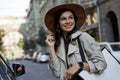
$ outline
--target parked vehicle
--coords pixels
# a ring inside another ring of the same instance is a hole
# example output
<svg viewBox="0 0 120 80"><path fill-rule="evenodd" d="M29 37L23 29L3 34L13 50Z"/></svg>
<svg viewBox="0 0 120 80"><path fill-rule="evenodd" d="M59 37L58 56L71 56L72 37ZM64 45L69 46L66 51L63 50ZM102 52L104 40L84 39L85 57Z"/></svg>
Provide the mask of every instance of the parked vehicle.
<svg viewBox="0 0 120 80"><path fill-rule="evenodd" d="M25 60L32 60L32 55L30 54L25 54L24 57Z"/></svg>
<svg viewBox="0 0 120 80"><path fill-rule="evenodd" d="M40 55L40 52L36 52L38 51L34 52L32 57L32 61L35 62L37 61L37 57L39 53Z"/></svg>
<svg viewBox="0 0 120 80"><path fill-rule="evenodd" d="M49 53L45 52L36 52L34 53L32 58L33 62L48 62L49 60Z"/></svg>
<svg viewBox="0 0 120 80"><path fill-rule="evenodd" d="M24 52L23 58L26 60L32 60L32 58L34 51L35 50L31 49L29 50Z"/></svg>
<svg viewBox="0 0 120 80"><path fill-rule="evenodd" d="M8 63L4 58L4 57L0 55L0 80L16 80L16 77L21 75L25 74L25 68L23 64L17 63L13 63L12 66L12 70Z"/></svg>
<svg viewBox="0 0 120 80"><path fill-rule="evenodd" d="M79 72L81 73L79 75L85 80L119 80L120 78L119 73L120 75L120 64L116 59L111 53L108 49L104 48L103 47L102 52L105 58L107 65L107 67L103 73L99 74L95 73L96 74L91 74L86 71Z"/></svg>
<svg viewBox="0 0 120 80"><path fill-rule="evenodd" d="M105 48L104 47L108 49L116 59L120 62L120 42L100 42L99 44L101 48Z"/></svg>
<svg viewBox="0 0 120 80"><path fill-rule="evenodd" d="M38 54L37 61L38 62L48 62L49 60L49 53L45 52L41 52L41 54Z"/></svg>
<svg viewBox="0 0 120 80"><path fill-rule="evenodd" d="M18 60L24 59L23 58L23 53L19 53L19 54L14 55L13 59Z"/></svg>

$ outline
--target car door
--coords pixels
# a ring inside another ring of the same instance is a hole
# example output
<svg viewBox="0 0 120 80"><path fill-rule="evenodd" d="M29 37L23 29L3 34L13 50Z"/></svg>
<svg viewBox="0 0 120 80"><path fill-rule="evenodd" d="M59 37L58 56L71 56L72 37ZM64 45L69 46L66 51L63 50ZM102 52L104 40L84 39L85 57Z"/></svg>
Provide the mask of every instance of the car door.
<svg viewBox="0 0 120 80"><path fill-rule="evenodd" d="M11 69L5 61L1 55L0 58L0 77L1 79L0 80L16 80L14 75Z"/></svg>
<svg viewBox="0 0 120 80"><path fill-rule="evenodd" d="M120 64L116 59L111 53L112 52L109 52L105 47L102 51L103 54L107 63L107 67L105 71L103 73L99 74L91 74L86 71L82 71L80 74L80 76L84 78L84 80L120 80Z"/></svg>

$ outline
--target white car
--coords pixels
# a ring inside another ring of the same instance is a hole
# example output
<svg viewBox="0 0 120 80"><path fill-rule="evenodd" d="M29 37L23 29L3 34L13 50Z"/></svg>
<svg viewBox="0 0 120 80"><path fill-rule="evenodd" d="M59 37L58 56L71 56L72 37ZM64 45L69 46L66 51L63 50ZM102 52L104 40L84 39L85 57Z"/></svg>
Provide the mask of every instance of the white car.
<svg viewBox="0 0 120 80"><path fill-rule="evenodd" d="M113 57L110 51L107 50L109 49L103 48L102 51L102 53L105 58L107 65L107 67L103 73L99 74L95 73L95 74L88 73L88 72L83 70L83 71L78 74L85 80L120 80L120 63L114 58L116 57Z"/></svg>
<svg viewBox="0 0 120 80"><path fill-rule="evenodd" d="M37 58L37 62L48 62L49 60L49 53L45 52L40 52L42 53L38 54Z"/></svg>
<svg viewBox="0 0 120 80"><path fill-rule="evenodd" d="M12 65L10 65L8 61L7 61L5 57L0 54L0 80L19 80L15 78L17 78L17 77L22 75L25 74L25 66L23 64L16 62L12 63Z"/></svg>
<svg viewBox="0 0 120 80"><path fill-rule="evenodd" d="M39 53L39 51L38 53L37 51L33 53L32 60L34 62L36 62L36 59Z"/></svg>
<svg viewBox="0 0 120 80"><path fill-rule="evenodd" d="M36 52L34 53L32 58L33 62L48 62L49 60L49 53L45 52Z"/></svg>
<svg viewBox="0 0 120 80"><path fill-rule="evenodd" d="M120 42L100 42L99 44L101 48L105 48L104 47L108 49L115 58L120 62Z"/></svg>

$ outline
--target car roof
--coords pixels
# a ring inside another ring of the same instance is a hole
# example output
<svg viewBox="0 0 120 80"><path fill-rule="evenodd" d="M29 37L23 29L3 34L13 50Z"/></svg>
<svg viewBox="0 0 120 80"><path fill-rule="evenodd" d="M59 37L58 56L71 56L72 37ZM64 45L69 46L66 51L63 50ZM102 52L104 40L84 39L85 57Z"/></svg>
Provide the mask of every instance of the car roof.
<svg viewBox="0 0 120 80"><path fill-rule="evenodd" d="M99 43L100 45L105 44L107 45L112 44L120 44L120 42L101 42Z"/></svg>

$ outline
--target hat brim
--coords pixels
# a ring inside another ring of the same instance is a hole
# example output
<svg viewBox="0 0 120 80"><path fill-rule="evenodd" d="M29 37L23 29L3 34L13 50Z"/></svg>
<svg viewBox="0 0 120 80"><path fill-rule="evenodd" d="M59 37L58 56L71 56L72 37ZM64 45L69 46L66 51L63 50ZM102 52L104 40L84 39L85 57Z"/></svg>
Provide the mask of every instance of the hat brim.
<svg viewBox="0 0 120 80"><path fill-rule="evenodd" d="M46 14L45 17L45 24L48 29L52 32L54 33L55 31L55 27L54 26L55 22L55 18L54 18L57 11L60 10L65 9L69 9L73 11L77 17L77 21L76 24L79 29L84 23L86 18L86 14L84 9L81 5L77 4L72 4L74 3L70 4L63 4L50 9Z"/></svg>

